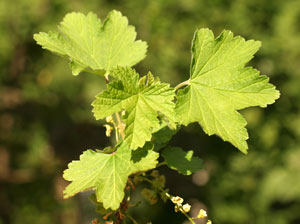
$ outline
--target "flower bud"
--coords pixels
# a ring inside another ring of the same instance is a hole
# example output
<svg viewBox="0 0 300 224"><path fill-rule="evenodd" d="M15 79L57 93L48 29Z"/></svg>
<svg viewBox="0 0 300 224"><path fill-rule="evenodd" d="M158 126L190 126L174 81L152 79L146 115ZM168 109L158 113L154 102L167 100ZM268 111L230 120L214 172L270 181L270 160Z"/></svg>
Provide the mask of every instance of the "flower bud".
<svg viewBox="0 0 300 224"><path fill-rule="evenodd" d="M173 203L178 204L182 204L183 200L181 197L177 196L176 197L172 197L171 200Z"/></svg>
<svg viewBox="0 0 300 224"><path fill-rule="evenodd" d="M198 212L197 218L203 218L207 217L207 212L205 210L201 209L200 208L199 214Z"/></svg>
<svg viewBox="0 0 300 224"><path fill-rule="evenodd" d="M107 117L106 118L106 122L109 123L113 123L114 121L111 115Z"/></svg>
<svg viewBox="0 0 300 224"><path fill-rule="evenodd" d="M104 126L106 129L106 136L109 137L111 136L111 133L113 129L113 127L109 126L111 125L105 124Z"/></svg>
<svg viewBox="0 0 300 224"><path fill-rule="evenodd" d="M183 208L184 212L186 212L186 213L190 211L191 205L190 206L187 202L186 204L184 204L182 208Z"/></svg>

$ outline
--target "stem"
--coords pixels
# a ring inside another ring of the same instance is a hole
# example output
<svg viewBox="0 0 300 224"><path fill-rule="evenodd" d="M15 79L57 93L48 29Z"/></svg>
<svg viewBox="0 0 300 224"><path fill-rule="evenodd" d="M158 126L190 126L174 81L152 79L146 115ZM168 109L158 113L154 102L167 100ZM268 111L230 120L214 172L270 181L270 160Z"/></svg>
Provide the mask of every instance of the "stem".
<svg viewBox="0 0 300 224"><path fill-rule="evenodd" d="M135 187L133 183L130 178L128 178L128 182L132 190L135 190Z"/></svg>
<svg viewBox="0 0 300 224"><path fill-rule="evenodd" d="M180 88L186 85L189 85L189 81L191 80L187 80L185 81L180 83L175 87L175 91L176 91Z"/></svg>
<svg viewBox="0 0 300 224"><path fill-rule="evenodd" d="M189 221L193 224L195 224L195 223L191 217L189 217L187 213L181 208L180 209L181 213L183 213Z"/></svg>
<svg viewBox="0 0 300 224"><path fill-rule="evenodd" d="M112 212L107 213L105 216L101 217L105 220L111 215L112 215Z"/></svg>
<svg viewBox="0 0 300 224"><path fill-rule="evenodd" d="M104 77L107 85L109 82L109 73L107 71L104 75Z"/></svg>
<svg viewBox="0 0 300 224"><path fill-rule="evenodd" d="M126 212L128 208L128 204L125 198L124 198L122 202L121 203L119 208L115 214L116 220L115 224L122 224L124 219L125 219L126 215Z"/></svg>
<svg viewBox="0 0 300 224"><path fill-rule="evenodd" d="M113 118L113 122L110 122L113 124L114 128L115 135L116 141L118 144L119 140L118 128L115 122L115 118Z"/></svg>
<svg viewBox="0 0 300 224"><path fill-rule="evenodd" d="M157 168L164 165L167 165L166 161L164 161L160 163L155 167Z"/></svg>
<svg viewBox="0 0 300 224"><path fill-rule="evenodd" d="M147 182L151 184L153 184L153 181L149 180L148 178L142 177L140 178ZM165 190L161 189L159 189L163 191Z"/></svg>
<svg viewBox="0 0 300 224"><path fill-rule="evenodd" d="M123 140L125 137L124 135L122 123L120 118L119 113L115 113L115 114L117 121L118 125L114 125L115 131L116 141L119 142L119 133L120 133ZM104 77L107 85L109 82L109 74L107 71L104 75Z"/></svg>
<svg viewBox="0 0 300 224"><path fill-rule="evenodd" d="M119 132L120 133L123 140L124 140L125 136L123 130L123 125L121 121L119 113L117 113L119 112L115 113L118 124L118 128Z"/></svg>
<svg viewBox="0 0 300 224"><path fill-rule="evenodd" d="M126 215L133 223L134 224L138 224L136 220L132 217L130 215L126 214Z"/></svg>
<svg viewBox="0 0 300 224"><path fill-rule="evenodd" d="M116 141L118 144L119 140L118 129L116 125L114 125L115 131L115 135Z"/></svg>
<svg viewBox="0 0 300 224"><path fill-rule="evenodd" d="M196 224L195 223L191 217L181 208L183 207L179 207L179 211L186 216L186 217L192 224ZM172 197L174 196L172 196L168 193L162 188L158 187L159 190L163 193L172 201ZM143 180L153 185L153 181L152 181L149 179L145 177L141 177Z"/></svg>

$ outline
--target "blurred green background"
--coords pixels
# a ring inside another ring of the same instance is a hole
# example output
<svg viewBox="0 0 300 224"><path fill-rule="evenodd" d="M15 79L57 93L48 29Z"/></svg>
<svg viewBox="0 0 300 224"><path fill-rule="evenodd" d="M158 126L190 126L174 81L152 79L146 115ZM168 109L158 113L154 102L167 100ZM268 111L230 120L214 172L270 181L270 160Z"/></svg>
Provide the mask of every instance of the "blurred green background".
<svg viewBox="0 0 300 224"><path fill-rule="evenodd" d="M93 218L98 217L93 206L88 200L88 192L67 200L62 200L62 192L67 183L62 178L62 172L70 161L78 158L82 151L89 148L102 148L110 144L101 122L96 122L91 112L91 103L95 95L103 89L105 84L101 78L91 74L84 73L76 77L72 76L66 61L44 50L33 41L32 34L42 31L54 30L65 14L71 11L94 12L103 20L111 9L118 9L129 18L130 24L135 25L139 39L147 41L149 46L148 55L145 60L135 67L142 75L150 70L164 81L174 85L188 78L190 59L190 45L195 28L208 27L217 35L224 29L230 29L237 35L241 35L248 39L262 40L263 45L251 64L269 77L281 92L281 98L266 109L250 108L242 111L248 122L250 154L244 155L231 145L214 136L208 137L197 124L185 127L173 137L171 144L181 146L186 150L194 149L205 162L205 169L189 177L182 177L177 173L161 167L161 172L167 176L167 186L172 194L181 196L192 205L192 214L195 215L201 207L207 209L210 218L217 224L300 224L300 38L300 0L293 0L151 0L89 0L85 1L73 0L1 0L0 5L0 224L80 224L90 223ZM159 203L152 207L146 202L139 207L132 209L132 215L141 223L185 223L184 215L175 213L172 203ZM135 200L143 200L138 192Z"/></svg>

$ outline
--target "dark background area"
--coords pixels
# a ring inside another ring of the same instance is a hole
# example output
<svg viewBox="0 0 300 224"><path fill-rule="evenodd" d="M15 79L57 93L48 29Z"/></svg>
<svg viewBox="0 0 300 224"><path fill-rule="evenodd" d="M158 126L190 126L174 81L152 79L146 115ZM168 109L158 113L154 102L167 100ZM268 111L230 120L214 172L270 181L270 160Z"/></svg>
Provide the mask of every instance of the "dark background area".
<svg viewBox="0 0 300 224"><path fill-rule="evenodd" d="M62 192L67 183L62 178L62 173L70 161L78 158L82 151L89 149L102 148L110 144L101 121L95 121L90 105L97 93L104 89L105 82L95 75L84 73L76 77L72 76L66 61L42 49L32 39L33 34L42 31L54 30L65 14L72 11L95 12L103 21L109 11L115 9L121 11L137 29L138 38L148 42L149 47L146 59L136 66L137 71L144 75L149 71L174 86L188 78L190 61L190 46L195 28L209 27L217 35L225 28L248 39L261 40L263 45L250 64L269 76L271 81L281 92L281 98L266 109L252 108L241 111L248 122L247 127L250 135L248 155L244 155L231 145L214 136L210 137L204 134L200 126L195 124L185 127L173 137L172 144L180 146L187 150L193 149L205 162L205 169L191 176L181 176L175 172L162 167L161 172L166 175L167 185L173 195L179 195L192 205L192 214L196 215L200 207L206 208L209 216L215 224L300 224L300 218L300 27L300 0L290 0L160 0L154 1L138 0L91 0L87 1L71 0L1 0L0 5L0 224L74 224L91 223L92 218L99 217L94 210L93 204L88 201L89 191L67 200L62 199ZM184 216L174 212L173 206L169 201L165 204L161 202L152 207L146 201L140 207L131 209L132 214L141 223L168 223L177 224L185 222ZM143 200L140 194L136 193L135 200Z"/></svg>

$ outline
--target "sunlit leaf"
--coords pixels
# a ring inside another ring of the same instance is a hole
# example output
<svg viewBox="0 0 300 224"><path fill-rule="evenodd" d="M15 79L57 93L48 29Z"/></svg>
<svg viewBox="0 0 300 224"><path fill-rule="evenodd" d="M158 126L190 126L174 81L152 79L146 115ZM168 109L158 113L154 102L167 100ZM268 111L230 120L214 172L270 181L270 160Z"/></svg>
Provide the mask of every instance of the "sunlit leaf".
<svg viewBox="0 0 300 224"><path fill-rule="evenodd" d="M64 18L59 27L59 32L40 33L34 35L34 39L45 49L49 50L57 54L67 57L70 61L70 66L74 75L77 75L84 70L99 74L103 74L110 71L118 66L131 66L139 62L146 56L147 46L146 42L136 41L136 36L135 27L128 25L128 20L120 12L113 10L102 24L96 14L90 12L86 15L74 12L67 14Z"/></svg>
<svg viewBox="0 0 300 224"><path fill-rule="evenodd" d="M251 40L245 41L242 37L238 36L234 37L231 31L224 31L215 39L213 33L208 29L201 29L196 31L192 46L192 58L190 76L188 82L188 86L178 92L176 108L177 121L182 124L187 125L192 122L198 122L203 128L206 133L210 135L215 134L219 135L223 140L231 142L235 146L246 154L248 148L247 144L248 134L245 127L246 121L237 110L252 106L266 107L268 104L272 104L279 97L279 93L272 84L269 84L269 79L265 76L259 74L259 71L250 67L245 67L245 65L253 56L260 46L260 42Z"/></svg>
<svg viewBox="0 0 300 224"><path fill-rule="evenodd" d="M196 157L193 156L193 150L191 150L187 152L183 151L181 148L177 147L167 147L164 151L163 149L162 156L164 157L165 161L170 168L175 170L184 175L190 175L195 172L203 168L203 162L200 158Z"/></svg>
<svg viewBox="0 0 300 224"><path fill-rule="evenodd" d="M149 141L153 132L159 128L160 124L158 118L159 112L169 119L170 123L174 123L174 109L175 105L173 101L175 96L174 89L170 88L169 84L163 83L153 78L152 74L150 73L145 77L139 79L139 75L132 68L119 68L112 71L112 75L118 79L118 80L108 83L108 90L102 92L96 96L96 99L93 103L93 112L96 119L102 119L112 114L125 110L126 112L123 118L125 122L125 140L131 149L135 149L144 145L146 141Z"/></svg>
<svg viewBox="0 0 300 224"><path fill-rule="evenodd" d="M96 191L97 201L103 203L103 207L106 209L112 208L111 209L116 210L119 206L124 197L124 190L129 175L139 171L145 171L149 169L155 168L159 154L153 151L153 144L147 144L144 148L140 148L133 152L136 154L132 156L132 152L126 143L122 143L117 150L117 151L110 154L89 150L85 151L80 157L80 161L73 161L68 165L68 169L64 171L64 179L73 182L68 185L64 191L64 197L67 198L72 196L80 192L92 189Z"/></svg>

